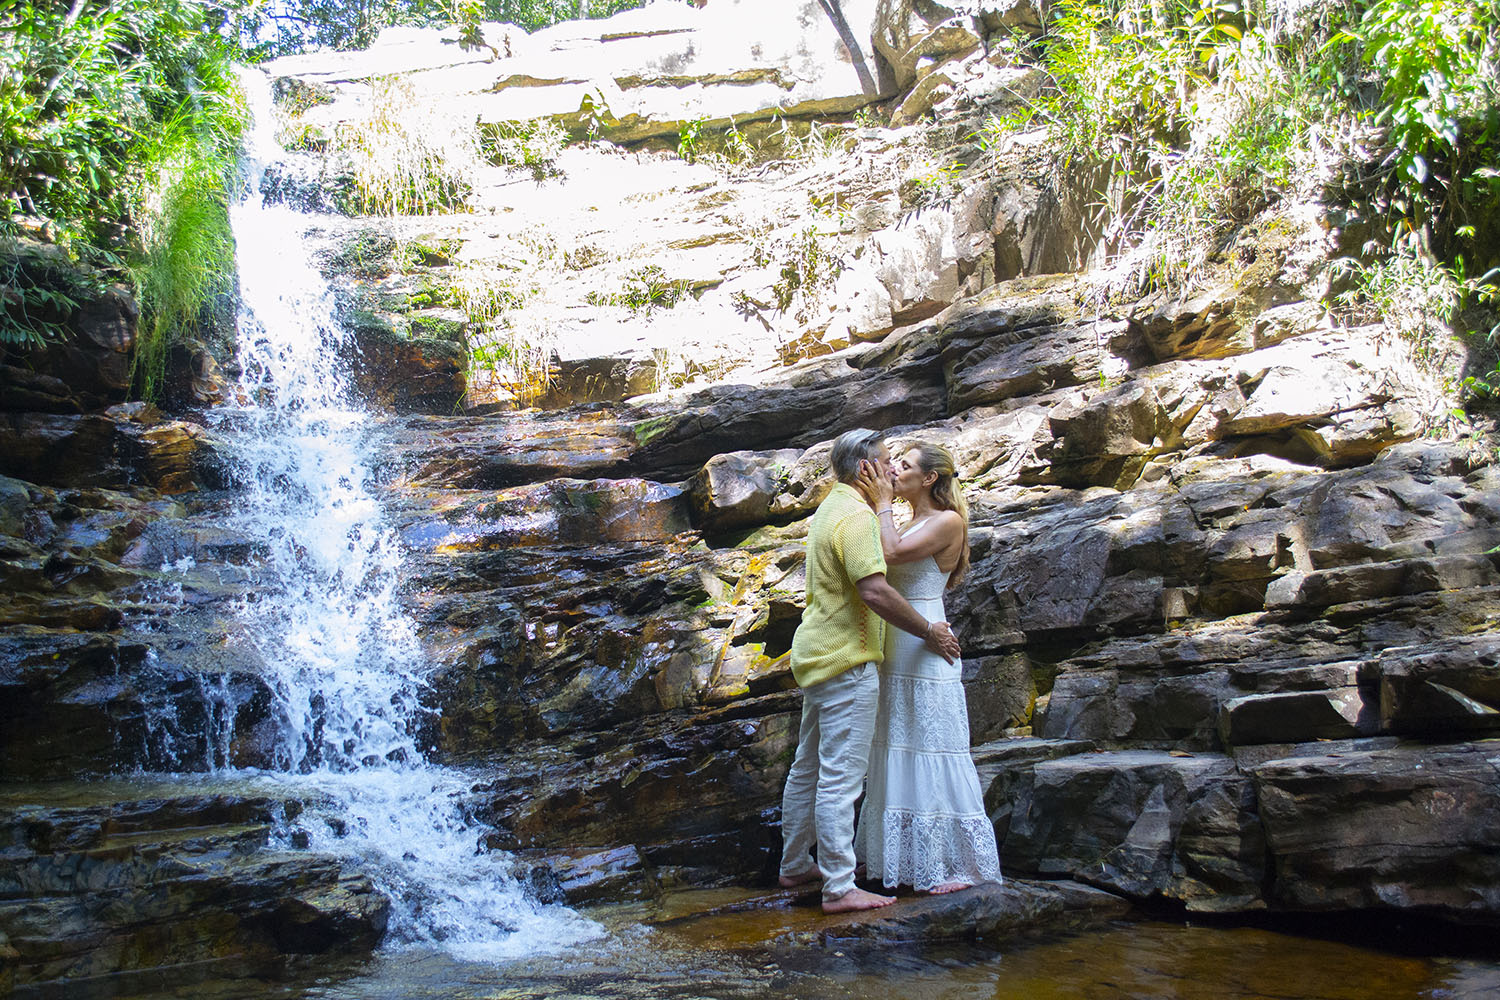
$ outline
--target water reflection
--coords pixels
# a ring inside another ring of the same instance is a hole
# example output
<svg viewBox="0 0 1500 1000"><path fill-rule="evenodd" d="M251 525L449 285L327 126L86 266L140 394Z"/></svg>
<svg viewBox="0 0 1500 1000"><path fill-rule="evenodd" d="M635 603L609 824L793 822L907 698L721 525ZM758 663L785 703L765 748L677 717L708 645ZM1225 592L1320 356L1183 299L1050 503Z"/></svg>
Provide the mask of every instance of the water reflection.
<svg viewBox="0 0 1500 1000"><path fill-rule="evenodd" d="M500 964L468 964L440 951L381 956L359 967L305 972L276 982L200 983L181 989L127 994L135 1000L244 1000L270 998L293 1000L652 1000L746 1000L770 996L816 1000L1418 1000L1476 1000L1500 996L1500 963L1488 960L1400 956L1354 944L1311 939L1259 928L1196 927L1158 922L1120 924L1073 936L932 949L801 950L793 954L705 948L698 923L654 929L622 927L605 942L557 955ZM755 912L736 915L751 926L762 922Z"/></svg>

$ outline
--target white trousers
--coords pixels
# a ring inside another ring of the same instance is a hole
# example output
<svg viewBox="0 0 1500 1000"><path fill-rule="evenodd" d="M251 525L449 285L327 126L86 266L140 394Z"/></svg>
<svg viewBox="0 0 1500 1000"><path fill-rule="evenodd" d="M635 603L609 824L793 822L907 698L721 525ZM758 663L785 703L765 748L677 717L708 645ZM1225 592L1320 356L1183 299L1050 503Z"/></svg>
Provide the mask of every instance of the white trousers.
<svg viewBox="0 0 1500 1000"><path fill-rule="evenodd" d="M782 818L784 848L779 873L789 878L804 875L815 867L811 849L817 844L817 866L823 877L823 899L837 899L854 887L854 808L866 774L879 694L879 671L873 662L852 668L827 681L803 689L803 706L797 750L784 787Z"/></svg>

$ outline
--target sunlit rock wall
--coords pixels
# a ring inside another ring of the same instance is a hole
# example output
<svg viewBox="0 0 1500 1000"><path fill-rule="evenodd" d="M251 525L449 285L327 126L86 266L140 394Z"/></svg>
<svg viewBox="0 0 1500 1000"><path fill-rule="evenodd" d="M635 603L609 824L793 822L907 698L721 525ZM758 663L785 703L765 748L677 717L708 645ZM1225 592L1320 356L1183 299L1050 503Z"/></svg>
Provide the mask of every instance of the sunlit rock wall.
<svg viewBox="0 0 1500 1000"><path fill-rule="evenodd" d="M715 8L741 18L752 5L711 3L704 11L674 5L527 37L512 29L486 30L490 48L466 52L433 36L392 34L370 52L275 64L282 93L322 93L320 129L358 117L375 75L406 72L452 106L579 127L584 93L614 96L595 143L565 149L550 179L507 166L476 174L475 212L396 220L320 215L315 227L368 361L360 379L392 444L377 475L411 565L404 593L433 666L425 741L440 759L498 766L478 792L493 846L516 851L538 880L576 901L626 898L670 886L768 878L779 843L777 807L800 706L784 657L801 613L805 521L827 490L828 442L856 425L940 441L954 450L972 507L974 569L949 602L961 638L975 752L1009 872L1076 878L1131 898L1172 900L1194 910L1389 908L1488 922L1497 914L1495 766L1483 740L1500 729L1500 474L1483 433L1455 434L1440 371L1382 324L1345 322L1329 305L1331 262L1347 249L1337 204L1287 202L1248 221L1213 259L1193 295L1105 301L1097 292L1111 179L1102 169L1057 164L1039 132L988 148L972 139L1002 78L1013 91L1036 83L998 42L1041 23L1030 5L843 4L874 88L812 3L769 4L806 31L808 72L783 48L715 47ZM159 764L145 708L168 704L183 741L216 705L232 704L230 765L265 766L268 691L233 610L255 594L258 545L190 517L195 500L227 485L191 409L213 402L206 386L170 411L66 394L9 357L0 462L0 737L7 782L55 779ZM502 329L468 314L453 290L475 281L510 290L504 330L540 335L552 381L529 396L487 383L463 362ZM264 906L292 925L337 894L328 921L283 947L315 949L344 920L367 945L384 913L354 876L320 868ZM749 164L689 163L674 152L684 122L768 124L765 87L791 95L782 145ZM664 308L631 309L619 301L644 263L691 292ZM245 843L263 844L272 804L256 802Z"/></svg>

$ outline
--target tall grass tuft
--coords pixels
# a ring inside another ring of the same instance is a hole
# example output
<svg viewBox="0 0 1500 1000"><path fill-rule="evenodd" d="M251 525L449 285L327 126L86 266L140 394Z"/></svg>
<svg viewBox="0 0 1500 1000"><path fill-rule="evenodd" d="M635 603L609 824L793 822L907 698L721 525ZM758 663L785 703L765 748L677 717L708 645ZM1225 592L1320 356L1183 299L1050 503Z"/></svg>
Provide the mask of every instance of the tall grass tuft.
<svg viewBox="0 0 1500 1000"><path fill-rule="evenodd" d="M157 397L169 345L174 337L198 327L214 300L234 288L235 247L229 223L227 195L236 173L237 152L247 119L243 96L227 65L219 67L225 75L197 88L174 115L162 122L149 144L151 151L134 194L134 211L140 221L140 249L130 272L144 310L134 361L134 382L145 399Z"/></svg>
<svg viewBox="0 0 1500 1000"><path fill-rule="evenodd" d="M246 116L226 41L211 29L216 13L205 0L116 0L108 4L63 4L21 0L0 8L0 182L0 241L24 229L52 240L74 259L104 265L117 276L122 270L134 284L144 312L134 361L136 391L154 395L168 340L197 326L206 305L233 281L233 248L227 219L227 199ZM63 334L55 325L0 339L43 340Z"/></svg>
<svg viewBox="0 0 1500 1000"><path fill-rule="evenodd" d="M355 182L351 208L358 212L383 215L431 214L463 208L472 192L474 177L482 163L477 132L473 125L441 112L421 99L410 82L393 76L373 80L369 116L340 126L335 132L331 152L348 163Z"/></svg>

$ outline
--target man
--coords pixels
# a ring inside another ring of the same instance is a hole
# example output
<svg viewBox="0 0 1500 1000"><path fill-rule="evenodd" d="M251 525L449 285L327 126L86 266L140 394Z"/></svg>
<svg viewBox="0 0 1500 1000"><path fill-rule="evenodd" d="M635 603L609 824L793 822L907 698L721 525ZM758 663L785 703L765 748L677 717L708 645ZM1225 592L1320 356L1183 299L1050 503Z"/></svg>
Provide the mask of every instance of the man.
<svg viewBox="0 0 1500 1000"><path fill-rule="evenodd" d="M928 622L887 581L876 513L854 485L862 467L872 467L877 475L890 476L890 455L879 433L859 428L841 435L833 444L831 464L838 482L811 519L807 544L806 571L807 606L791 647L791 669L805 696L797 749L785 786L782 813L784 847L779 884L789 887L823 878L822 907L826 914L888 906L894 899L854 887L853 810L866 772L879 694L878 666L883 657L885 622L925 639L927 646L952 663L961 650L946 622ZM811 852L816 843L816 865Z"/></svg>

